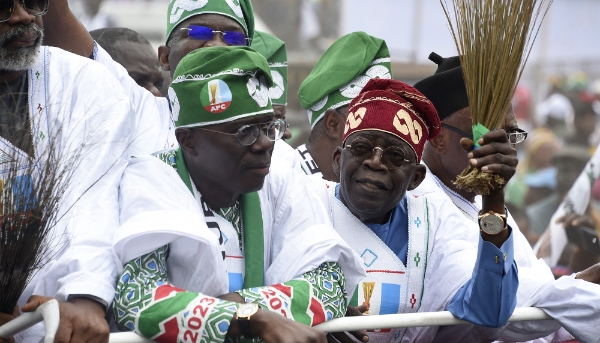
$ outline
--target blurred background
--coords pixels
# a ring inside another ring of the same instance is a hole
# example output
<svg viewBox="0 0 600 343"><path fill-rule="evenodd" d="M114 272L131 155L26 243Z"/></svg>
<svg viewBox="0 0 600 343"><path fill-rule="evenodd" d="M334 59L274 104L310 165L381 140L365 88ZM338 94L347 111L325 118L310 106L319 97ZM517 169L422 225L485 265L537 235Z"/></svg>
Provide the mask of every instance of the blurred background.
<svg viewBox="0 0 600 343"><path fill-rule="evenodd" d="M548 225L551 216L600 141L600 127L598 120L600 108L600 40L597 36L600 31L600 0L555 0L540 30L520 84L514 95L513 104L520 127L529 133L527 140L517 146L520 158L519 171L508 187L507 198L512 213L530 242L534 244ZM442 7L437 0L252 0L257 17L257 29L275 34L287 43L289 62L288 120L294 136L288 142L294 147L305 142L309 131L307 116L300 106L296 96L298 88L325 49L342 35L355 31L361 31L386 40L392 56L394 78L411 84L433 73L436 66L426 58L433 51L445 57L457 54ZM165 25L168 0L71 0L71 7L90 31L104 27L127 27L144 35L156 48L165 41ZM594 202L587 213L600 225L599 202ZM600 199L600 183L594 187L594 199Z"/></svg>

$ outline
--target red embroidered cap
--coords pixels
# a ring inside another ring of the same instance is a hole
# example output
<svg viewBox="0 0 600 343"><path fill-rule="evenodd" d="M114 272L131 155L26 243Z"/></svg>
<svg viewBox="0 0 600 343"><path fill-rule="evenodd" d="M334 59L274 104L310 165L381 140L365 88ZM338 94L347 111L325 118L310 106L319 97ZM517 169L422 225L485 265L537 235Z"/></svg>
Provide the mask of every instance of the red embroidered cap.
<svg viewBox="0 0 600 343"><path fill-rule="evenodd" d="M399 81L388 79L371 79L362 90L360 94L349 104L348 116L343 137L343 145L345 145L347 137L356 132L370 130L382 131L397 136L413 148L418 162L420 162L425 142L429 139L435 138L439 133L441 129L440 119L434 106L423 94L408 84Z"/></svg>

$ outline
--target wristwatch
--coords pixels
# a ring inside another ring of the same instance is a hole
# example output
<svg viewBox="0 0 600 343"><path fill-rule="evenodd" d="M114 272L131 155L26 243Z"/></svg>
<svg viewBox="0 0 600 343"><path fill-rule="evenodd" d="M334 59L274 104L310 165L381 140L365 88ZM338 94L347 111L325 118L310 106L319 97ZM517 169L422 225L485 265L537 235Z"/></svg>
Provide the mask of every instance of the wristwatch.
<svg viewBox="0 0 600 343"><path fill-rule="evenodd" d="M259 308L258 304L252 303L242 304L236 311L237 321L239 328L240 332L244 338L249 339L255 338L251 333L251 325L250 320L252 316L258 312Z"/></svg>
<svg viewBox="0 0 600 343"><path fill-rule="evenodd" d="M478 217L479 221L480 230L485 233L491 235L496 235L498 234L507 227L507 220L506 214L500 214L493 211L488 212L483 214L480 213Z"/></svg>

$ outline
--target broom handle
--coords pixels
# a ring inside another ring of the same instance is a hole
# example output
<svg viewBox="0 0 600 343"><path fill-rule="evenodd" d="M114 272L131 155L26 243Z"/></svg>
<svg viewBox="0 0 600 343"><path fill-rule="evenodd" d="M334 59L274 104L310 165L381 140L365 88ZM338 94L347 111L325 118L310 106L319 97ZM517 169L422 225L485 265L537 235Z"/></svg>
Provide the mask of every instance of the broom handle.
<svg viewBox="0 0 600 343"><path fill-rule="evenodd" d="M19 317L1 326L0 327L0 337L7 339L25 330L42 321L44 321L46 333L44 343L53 343L56 333L58 329L60 320L59 305L57 300L53 299L41 305L33 312L21 314Z"/></svg>
<svg viewBox="0 0 600 343"><path fill-rule="evenodd" d="M380 315L337 318L315 326L316 328L326 332L336 332L362 330L373 330L389 328L454 325L469 324L468 322L460 320L447 311L438 312L403 314ZM508 322L548 320L553 319L540 309L529 307L523 307L521 308L516 308ZM153 341L132 332L125 333L114 333L110 335L109 343L152 343Z"/></svg>

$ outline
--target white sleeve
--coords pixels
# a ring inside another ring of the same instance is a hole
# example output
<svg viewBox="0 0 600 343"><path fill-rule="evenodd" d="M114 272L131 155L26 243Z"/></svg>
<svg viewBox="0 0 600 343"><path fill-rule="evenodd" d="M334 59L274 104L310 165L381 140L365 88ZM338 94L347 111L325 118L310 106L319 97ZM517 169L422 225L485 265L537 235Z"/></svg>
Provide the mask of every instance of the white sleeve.
<svg viewBox="0 0 600 343"><path fill-rule="evenodd" d="M138 156L150 154L164 149L175 148L176 142L174 131L174 125L171 117L167 98L156 97L144 88L138 85L129 75L126 69L116 62L111 57L103 48L96 44L95 60L107 68L110 72L119 82L129 96L136 115L135 133L133 142L129 154L132 156Z"/></svg>
<svg viewBox="0 0 600 343"><path fill-rule="evenodd" d="M294 149L287 143L281 139L276 141L274 147L273 156L276 156L282 160L287 162L291 167L293 169L299 172L304 173L301 167L301 163L297 157L297 153L295 149Z"/></svg>
<svg viewBox="0 0 600 343"><path fill-rule="evenodd" d="M121 225L115 237L113 247L120 273L122 266L134 259L168 244L170 245L170 254L167 261L169 282L188 291L199 292L215 296L226 293L228 289L228 281L218 236L208 228L198 203L174 169L151 155L139 158L131 159L121 182L119 200L121 208L120 215Z"/></svg>
<svg viewBox="0 0 600 343"><path fill-rule="evenodd" d="M51 89L48 98L53 100L51 109L53 121L59 128L56 134L61 137L62 161L68 161L74 152L82 151L75 165L75 171L61 205L61 215L66 214L58 223L57 227L67 227L60 237L66 245L64 253L44 268L44 273L35 286L34 294L53 296L63 301L71 295L92 295L110 304L114 296L117 268L112 257L112 239L119 223L118 212L118 187L126 162L124 158L131 141L130 130L135 120L129 99L117 81L101 66L86 59L72 57L58 50L52 50L51 61L62 68L54 67L50 73L62 73L59 77L64 78L61 89Z"/></svg>
<svg viewBox="0 0 600 343"><path fill-rule="evenodd" d="M268 195L267 201L274 205L274 226L271 240L272 248L268 268L266 272L266 284L275 284L288 281L317 268L324 262L338 262L343 271L346 278L346 286L349 296L353 293L358 283L365 275L363 264L359 257L345 242L338 234L333 227L328 209L312 189L305 175L292 169L286 162L280 161L274 156L268 182L265 183L265 190Z"/></svg>

